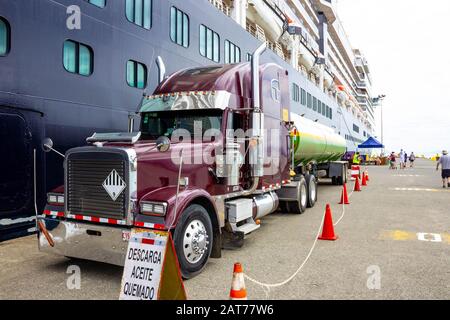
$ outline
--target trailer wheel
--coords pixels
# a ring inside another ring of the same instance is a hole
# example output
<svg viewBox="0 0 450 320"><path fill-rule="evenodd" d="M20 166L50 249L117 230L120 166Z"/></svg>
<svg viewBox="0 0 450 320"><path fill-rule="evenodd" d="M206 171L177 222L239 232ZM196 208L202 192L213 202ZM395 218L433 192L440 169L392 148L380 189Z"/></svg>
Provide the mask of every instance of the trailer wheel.
<svg viewBox="0 0 450 320"><path fill-rule="evenodd" d="M315 205L317 201L318 194L317 193L317 180L315 176L313 175L308 175L307 174L306 179L308 194L307 201L308 199L307 207L312 209Z"/></svg>
<svg viewBox="0 0 450 320"><path fill-rule="evenodd" d="M194 277L200 273L206 265L209 259L213 245L213 232L211 220L206 209L200 205L194 204L185 209L175 230L174 235L174 242L179 262L182 275L184 279L189 279Z"/></svg>
<svg viewBox="0 0 450 320"><path fill-rule="evenodd" d="M297 192L297 201L289 201L285 203L287 210L288 213L301 214L305 212L307 207L308 201L308 197L307 184L305 179L304 176L301 176L298 181Z"/></svg>
<svg viewBox="0 0 450 320"><path fill-rule="evenodd" d="M347 184L347 175L346 166L344 165L343 164L341 172L341 176L336 178L336 185L338 185L343 186L346 182Z"/></svg>

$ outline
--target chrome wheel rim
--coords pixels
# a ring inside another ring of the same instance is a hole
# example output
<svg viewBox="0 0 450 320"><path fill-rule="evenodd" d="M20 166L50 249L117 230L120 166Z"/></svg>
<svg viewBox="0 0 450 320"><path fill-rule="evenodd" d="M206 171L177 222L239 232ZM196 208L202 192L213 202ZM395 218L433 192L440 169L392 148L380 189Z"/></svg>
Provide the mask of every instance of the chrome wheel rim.
<svg viewBox="0 0 450 320"><path fill-rule="evenodd" d="M301 187L301 192L300 199L302 207L305 207L307 203L307 192L306 185L302 184Z"/></svg>
<svg viewBox="0 0 450 320"><path fill-rule="evenodd" d="M194 220L190 222L185 230L183 238L183 249L184 255L187 261L192 264L198 263L204 256L207 252L209 243L208 239L209 237L207 233L206 228L202 221L198 220Z"/></svg>
<svg viewBox="0 0 450 320"><path fill-rule="evenodd" d="M316 198L316 185L315 181L311 181L310 186L310 191L311 199L313 202Z"/></svg>

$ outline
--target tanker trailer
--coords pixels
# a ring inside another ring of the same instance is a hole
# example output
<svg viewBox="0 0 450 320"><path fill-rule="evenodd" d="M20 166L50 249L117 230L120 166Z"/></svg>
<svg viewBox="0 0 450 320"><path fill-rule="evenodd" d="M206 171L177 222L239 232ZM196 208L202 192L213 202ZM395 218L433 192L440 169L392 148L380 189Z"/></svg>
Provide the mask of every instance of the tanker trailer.
<svg viewBox="0 0 450 320"><path fill-rule="evenodd" d="M330 128L324 125L317 123L293 113L291 115L291 120L294 125L294 131L292 134L294 166L296 167L300 165L306 166L309 164L324 164L340 160L346 151L346 143L344 138L337 134Z"/></svg>
<svg viewBox="0 0 450 320"><path fill-rule="evenodd" d="M346 143L344 138L337 134L330 128L305 118L294 113L291 113L291 155L292 181L277 192L280 202L280 207L284 212L297 213L301 213L305 211L307 207L313 207L317 199L317 184L319 178L327 178L331 179L333 185L342 185L347 182L348 162L340 160L346 151Z"/></svg>

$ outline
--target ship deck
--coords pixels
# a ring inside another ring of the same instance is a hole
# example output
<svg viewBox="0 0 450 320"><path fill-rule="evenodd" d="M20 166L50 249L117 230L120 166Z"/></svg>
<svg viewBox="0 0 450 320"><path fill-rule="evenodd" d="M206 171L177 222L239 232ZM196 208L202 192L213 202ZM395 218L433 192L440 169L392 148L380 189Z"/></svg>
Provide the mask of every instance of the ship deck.
<svg viewBox="0 0 450 320"><path fill-rule="evenodd" d="M391 171L384 167L369 167L370 183L361 193L353 193L350 199L351 204L345 208L345 215L334 229L340 238L335 242L318 242L309 259L299 274L288 284L270 290L268 295L263 288L247 280L248 299L450 299L450 273L449 266L450 246L449 203L450 189L442 189L440 175L435 170L435 162L419 160L414 169ZM341 188L325 184L320 185L318 204L303 215L275 214L263 219L261 229L248 237L243 248L235 251L223 251L223 259L212 259L202 274L185 282L188 299L228 299L234 262L240 261L248 275L262 282L271 283L282 282L295 272L308 254L316 236L327 203L331 203L335 222L341 217L343 207L338 204ZM93 262L75 261L81 269L81 290L68 290L66 284L68 277L67 268L74 263L65 258L52 256L38 252L35 236L0 243L0 299L118 299L123 268Z"/></svg>

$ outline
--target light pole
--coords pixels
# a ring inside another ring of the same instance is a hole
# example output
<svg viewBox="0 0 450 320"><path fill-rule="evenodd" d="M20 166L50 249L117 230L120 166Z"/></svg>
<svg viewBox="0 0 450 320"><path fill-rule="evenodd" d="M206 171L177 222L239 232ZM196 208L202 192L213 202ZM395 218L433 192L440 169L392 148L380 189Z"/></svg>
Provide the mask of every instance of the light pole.
<svg viewBox="0 0 450 320"><path fill-rule="evenodd" d="M381 95L377 96L379 97L373 98L373 104L376 106L380 106L381 110L381 142L384 147L384 135L383 118L383 101L386 97L386 95ZM384 155L384 148L383 147L382 151Z"/></svg>

